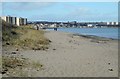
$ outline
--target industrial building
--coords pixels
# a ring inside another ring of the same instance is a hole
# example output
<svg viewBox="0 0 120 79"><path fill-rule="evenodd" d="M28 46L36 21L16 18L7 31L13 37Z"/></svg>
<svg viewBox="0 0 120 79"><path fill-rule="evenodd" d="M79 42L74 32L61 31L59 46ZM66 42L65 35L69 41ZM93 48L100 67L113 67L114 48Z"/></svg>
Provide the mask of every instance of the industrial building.
<svg viewBox="0 0 120 79"><path fill-rule="evenodd" d="M23 18L19 17L21 18L17 17L7 16L3 16L1 17L2 19L3 20L8 23L19 26L24 25L28 24L27 23L27 18Z"/></svg>

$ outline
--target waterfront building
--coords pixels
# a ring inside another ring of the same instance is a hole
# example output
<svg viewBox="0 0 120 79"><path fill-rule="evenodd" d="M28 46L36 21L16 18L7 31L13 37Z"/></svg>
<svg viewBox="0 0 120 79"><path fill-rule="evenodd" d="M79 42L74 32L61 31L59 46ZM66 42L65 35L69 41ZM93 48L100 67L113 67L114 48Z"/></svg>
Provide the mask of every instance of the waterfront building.
<svg viewBox="0 0 120 79"><path fill-rule="evenodd" d="M56 27L57 24L52 24L48 27L52 28Z"/></svg>
<svg viewBox="0 0 120 79"><path fill-rule="evenodd" d="M87 24L87 27L96 27L97 24Z"/></svg>
<svg viewBox="0 0 120 79"><path fill-rule="evenodd" d="M1 17L2 19L3 20L8 23L19 26L24 25L28 24L27 23L27 18L23 18L19 17L21 18L17 17L7 16L3 16Z"/></svg>
<svg viewBox="0 0 120 79"><path fill-rule="evenodd" d="M2 16L2 18L1 16L2 20L6 21L8 23L12 23L11 18L10 16Z"/></svg>
<svg viewBox="0 0 120 79"><path fill-rule="evenodd" d="M107 25L118 25L118 22L107 22Z"/></svg>
<svg viewBox="0 0 120 79"><path fill-rule="evenodd" d="M17 24L16 21L17 21L16 17L12 17L12 24L16 25Z"/></svg>

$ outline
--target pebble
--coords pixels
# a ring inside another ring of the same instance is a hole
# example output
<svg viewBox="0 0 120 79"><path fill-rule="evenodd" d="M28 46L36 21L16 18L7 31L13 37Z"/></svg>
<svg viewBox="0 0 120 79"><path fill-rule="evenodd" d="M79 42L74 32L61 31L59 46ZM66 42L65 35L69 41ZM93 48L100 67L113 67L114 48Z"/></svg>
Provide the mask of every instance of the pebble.
<svg viewBox="0 0 120 79"><path fill-rule="evenodd" d="M15 50L14 52L13 50L12 54L16 54Z"/></svg>
<svg viewBox="0 0 120 79"><path fill-rule="evenodd" d="M8 45L10 45L10 43L5 43Z"/></svg>
<svg viewBox="0 0 120 79"><path fill-rule="evenodd" d="M52 50L57 50L55 49L54 49Z"/></svg>
<svg viewBox="0 0 120 79"><path fill-rule="evenodd" d="M110 63L107 64L110 65Z"/></svg>
<svg viewBox="0 0 120 79"><path fill-rule="evenodd" d="M16 47L16 51L19 51L18 47L17 49Z"/></svg>
<svg viewBox="0 0 120 79"><path fill-rule="evenodd" d="M114 70L110 68L110 69L107 70L112 71Z"/></svg>
<svg viewBox="0 0 120 79"><path fill-rule="evenodd" d="M5 74L7 72L3 71L2 74Z"/></svg>

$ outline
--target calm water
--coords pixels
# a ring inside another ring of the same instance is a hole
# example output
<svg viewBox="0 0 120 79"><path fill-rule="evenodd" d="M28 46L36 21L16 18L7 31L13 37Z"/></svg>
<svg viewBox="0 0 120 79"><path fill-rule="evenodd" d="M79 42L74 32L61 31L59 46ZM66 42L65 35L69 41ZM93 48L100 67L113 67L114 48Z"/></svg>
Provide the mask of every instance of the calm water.
<svg viewBox="0 0 120 79"><path fill-rule="evenodd" d="M68 32L72 33L76 33L86 35L93 35L103 37L111 38L118 39L118 28L58 28L58 31Z"/></svg>

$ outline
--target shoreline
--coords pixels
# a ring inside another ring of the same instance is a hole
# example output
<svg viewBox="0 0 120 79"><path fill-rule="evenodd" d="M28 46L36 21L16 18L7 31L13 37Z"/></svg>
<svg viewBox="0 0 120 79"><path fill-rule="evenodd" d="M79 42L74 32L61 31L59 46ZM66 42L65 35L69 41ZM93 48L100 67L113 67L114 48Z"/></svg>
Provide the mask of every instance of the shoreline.
<svg viewBox="0 0 120 79"><path fill-rule="evenodd" d="M93 35L87 35L75 33L72 35L78 36L85 37L83 38L88 38L89 40L89 38L93 39L106 40L120 40L120 39L110 38L104 37Z"/></svg>
<svg viewBox="0 0 120 79"><path fill-rule="evenodd" d="M60 32L67 32L67 33L71 33L76 35L77 34L77 35L81 35L81 36L93 37L94 38L95 37L105 38L105 39L120 40L118 37L106 37L106 36L100 36L100 35L92 35L92 34L90 35L90 34L84 34L81 32L82 33L74 32L74 30L70 31L59 30L59 29L69 29L69 28L58 28L58 31L60 31ZM80 29L97 29L97 28L80 28ZM118 29L118 28L115 28L115 29ZM47 31L50 31L49 29ZM105 29L107 29L106 27ZM100 28L103 29L103 28ZM73 28L74 29L74 28ZM114 29L114 28L113 28ZM71 29L70 29L71 30ZM80 31L81 31L81 30Z"/></svg>
<svg viewBox="0 0 120 79"><path fill-rule="evenodd" d="M60 31L56 31L59 32L68 33L74 35L74 36L78 36L90 39L90 38L93 39L106 40L114 40L119 41L120 39L115 38L111 38L105 37L94 35L88 35L77 33L68 32ZM50 31L55 31L53 30L44 30L45 32Z"/></svg>

